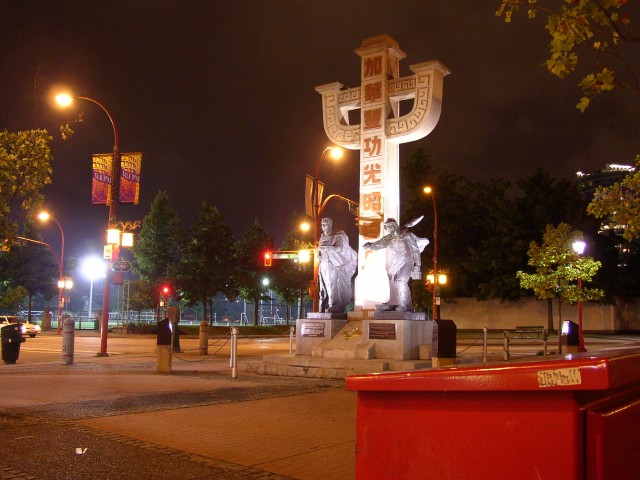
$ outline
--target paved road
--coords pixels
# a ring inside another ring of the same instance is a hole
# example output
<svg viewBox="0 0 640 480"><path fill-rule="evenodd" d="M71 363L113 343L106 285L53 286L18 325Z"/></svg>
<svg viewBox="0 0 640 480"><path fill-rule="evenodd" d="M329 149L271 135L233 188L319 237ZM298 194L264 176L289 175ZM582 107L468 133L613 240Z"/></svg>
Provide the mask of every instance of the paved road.
<svg viewBox="0 0 640 480"><path fill-rule="evenodd" d="M355 450L355 393L344 391L344 381L338 380L255 376L245 370L265 353L287 353L290 339L240 339L238 379L232 379L229 364L229 346L226 339L211 339L209 356L198 356L198 339L182 338L183 353L174 355L172 374L156 374L155 336L109 335L109 357L96 357L100 339L94 334L76 336L74 365L61 365L61 336L49 334L24 343L17 365L0 365L0 479L64 480L161 479L305 479L314 480L354 478ZM591 351L603 348L625 348L639 344L639 337L609 336L587 336L587 348ZM458 346L460 360L470 361L481 356L482 345L474 335L460 335ZM541 348L537 341L518 343L518 354L534 354ZM491 341L490 356L494 360L501 357L502 342Z"/></svg>
<svg viewBox="0 0 640 480"><path fill-rule="evenodd" d="M156 374L155 336L109 336L109 357L96 357L99 337L76 337L74 365L61 365L61 337L47 335L26 341L16 365L0 365L0 479L194 479L321 479L354 478L355 394L344 390L344 381L258 376L245 372L246 363L257 361L265 351L288 352L289 339L241 339L239 350L239 374L237 379L231 379L228 345L212 340L210 357L197 355L197 339L184 338L181 343L184 352L174 356L172 374Z"/></svg>

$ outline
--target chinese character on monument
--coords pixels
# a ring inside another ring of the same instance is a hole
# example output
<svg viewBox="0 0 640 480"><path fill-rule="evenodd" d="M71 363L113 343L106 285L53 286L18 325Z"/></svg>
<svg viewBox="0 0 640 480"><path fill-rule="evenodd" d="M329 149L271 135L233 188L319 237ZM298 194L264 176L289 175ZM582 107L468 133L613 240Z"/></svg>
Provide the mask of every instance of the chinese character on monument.
<svg viewBox="0 0 640 480"><path fill-rule="evenodd" d="M331 141L345 148L360 150L358 276L356 280L355 303L358 308L370 309L389 300L389 286L385 266L385 250L373 251L362 247L367 242L372 242L382 237L385 220L400 218L399 167L399 144L418 140L429 134L435 127L440 117L444 76L450 72L439 60L410 65L413 75L400 78L400 60L406 56L396 41L384 34L365 40L355 52L361 57L361 86L343 90L343 85L337 82L315 87L322 96L323 118L326 133ZM360 125L349 125L348 110L360 109ZM400 102L413 99L413 105L409 113L400 116Z"/></svg>

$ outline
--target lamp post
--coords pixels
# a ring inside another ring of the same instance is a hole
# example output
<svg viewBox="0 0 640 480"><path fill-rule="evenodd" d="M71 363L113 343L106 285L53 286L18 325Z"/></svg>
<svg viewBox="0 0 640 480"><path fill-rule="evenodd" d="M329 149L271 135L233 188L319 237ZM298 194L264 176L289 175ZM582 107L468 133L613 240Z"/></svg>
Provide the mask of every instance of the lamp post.
<svg viewBox="0 0 640 480"><path fill-rule="evenodd" d="M321 219L319 218L322 212L321 203L321 195L319 191L319 179L320 165L322 160L328 152L333 159L340 159L343 155L343 150L338 147L330 146L325 148L317 159L313 184L312 199L314 223L314 267L313 278L311 282L310 291L312 298L314 312L319 312L319 300L318 296L319 290L319 265L318 250L321 226Z"/></svg>
<svg viewBox="0 0 640 480"><path fill-rule="evenodd" d="M60 223L46 211L43 211L38 214L38 219L44 222L52 219L58 227L61 235L61 252L58 263L59 269L59 273L58 288L59 292L58 301L57 328L57 334L61 334L61 318L63 305L64 303L63 290L65 286L65 282L63 270L64 266L64 255L65 239L63 229Z"/></svg>
<svg viewBox="0 0 640 480"><path fill-rule="evenodd" d="M94 279L104 276L105 270L104 262L100 259L96 257L91 257L84 262L83 266L83 270L85 274L90 280L90 289L88 311L88 316L91 321L92 316L93 292L93 285Z"/></svg>
<svg viewBox="0 0 640 480"><path fill-rule="evenodd" d="M57 103L63 107L67 107L76 99L89 101L101 108L108 117L112 126L114 138L113 157L111 168L111 176L109 181L110 185L108 202L109 206L108 228L110 227L115 218L116 191L118 190L120 171L121 166L119 137L116 123L111 113L103 104L96 100L88 97L80 96L71 96L68 94L60 94L56 96ZM101 341L98 356L108 356L107 349L107 338L109 314L110 295L111 269L107 268L105 276L103 294L103 304L100 333Z"/></svg>
<svg viewBox="0 0 640 480"><path fill-rule="evenodd" d="M584 341L582 325L582 301L581 297L582 283L582 279L580 275L577 280L577 284L579 292L578 303L577 301L578 321L578 352L585 352L587 351L584 344ZM576 241L572 243L572 248L577 255L580 256L583 254L586 247L586 243L582 241Z"/></svg>
<svg viewBox="0 0 640 480"><path fill-rule="evenodd" d="M431 196L433 202L434 218L434 236L433 271L434 282L432 291L433 299L433 304L432 308L433 312L433 320L439 320L439 311L438 278L438 226L438 221L436 200L434 192L430 186L426 186L423 190L425 193Z"/></svg>

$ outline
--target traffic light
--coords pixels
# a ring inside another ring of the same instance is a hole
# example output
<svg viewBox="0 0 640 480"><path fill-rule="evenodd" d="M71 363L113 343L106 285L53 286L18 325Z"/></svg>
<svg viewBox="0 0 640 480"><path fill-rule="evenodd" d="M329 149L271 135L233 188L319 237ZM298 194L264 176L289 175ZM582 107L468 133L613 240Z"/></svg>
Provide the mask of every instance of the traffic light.
<svg viewBox="0 0 640 480"><path fill-rule="evenodd" d="M168 300L168 298L171 293L171 289L169 285L162 285L160 289L160 307L164 307L167 306Z"/></svg>
<svg viewBox="0 0 640 480"><path fill-rule="evenodd" d="M268 251L264 253L264 265L265 267L269 267L272 266L272 252Z"/></svg>

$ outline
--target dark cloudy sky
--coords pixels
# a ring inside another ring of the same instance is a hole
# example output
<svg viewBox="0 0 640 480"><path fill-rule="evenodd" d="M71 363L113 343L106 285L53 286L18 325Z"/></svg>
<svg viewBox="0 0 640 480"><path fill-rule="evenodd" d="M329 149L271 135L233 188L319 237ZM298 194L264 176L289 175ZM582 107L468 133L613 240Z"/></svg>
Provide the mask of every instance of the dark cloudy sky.
<svg viewBox="0 0 640 480"><path fill-rule="evenodd" d="M395 39L408 57L401 62L401 76L410 75L410 64L438 59L452 71L444 83L443 111L438 126L423 142L436 163L480 181L494 176L516 180L543 166L555 176L572 177L577 170L592 171L612 162L632 163L638 151L638 98L615 94L581 114L575 107L579 97L576 77L561 81L540 67L546 57L547 38L540 22L527 21L524 14L508 25L494 15L500 0L204 0L83 0L0 0L0 129L17 130L46 126L54 135L54 183L46 188L47 204L66 231L68 255L81 257L88 253L100 253L108 209L90 205L91 154L111 152L113 134L105 114L89 102L78 102L73 112L85 115L71 142L61 142L55 128L74 114L53 109L47 101L53 87L65 85L78 95L96 98L111 110L119 127L122 151L143 151L141 206L120 206L116 213L120 220L142 218L159 189L167 191L185 226L191 225L203 200L218 207L239 239L256 218L280 242L288 230L292 211L304 212L304 175L313 174L317 157L328 142L322 126L321 97L313 88L336 80L351 88L359 84L359 58L354 52L364 39L384 33ZM352 152L340 167L324 162L320 178L327 184L326 191L357 199L358 152ZM44 230L45 240L56 243L57 231ZM403 155L416 146L402 146ZM355 236L352 224L342 226Z"/></svg>

